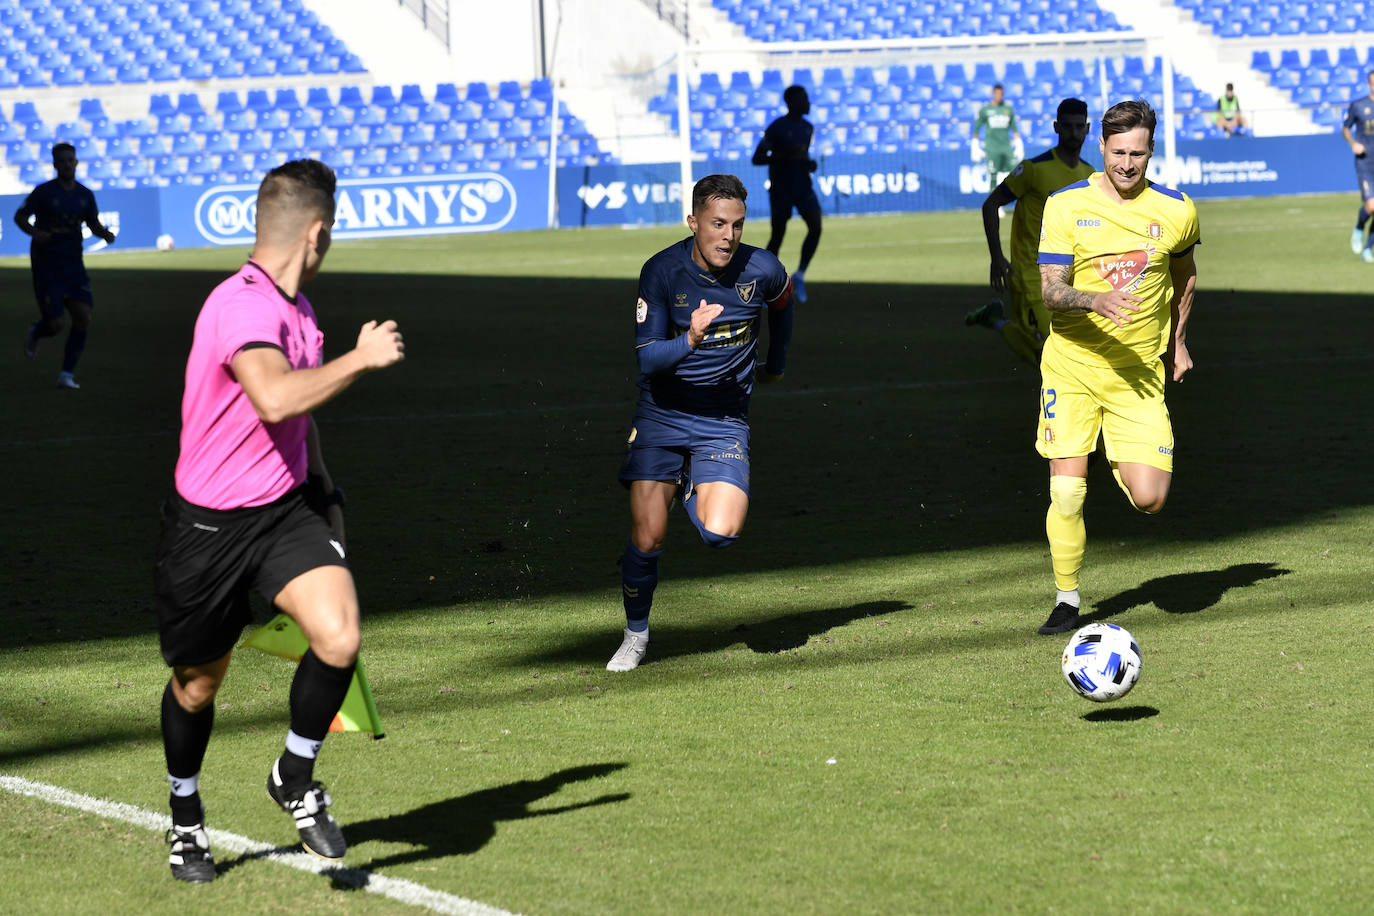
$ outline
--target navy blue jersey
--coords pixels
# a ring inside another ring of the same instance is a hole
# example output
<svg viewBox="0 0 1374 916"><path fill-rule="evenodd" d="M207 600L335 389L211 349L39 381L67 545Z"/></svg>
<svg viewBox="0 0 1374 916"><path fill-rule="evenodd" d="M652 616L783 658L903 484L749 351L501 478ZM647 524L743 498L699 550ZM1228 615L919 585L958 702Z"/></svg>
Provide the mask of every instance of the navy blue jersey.
<svg viewBox="0 0 1374 916"><path fill-rule="evenodd" d="M772 154L769 160L770 191L781 191L799 196L810 190L810 146L814 131L813 125L803 118L787 115L776 119L765 130L764 141L771 148Z"/></svg>
<svg viewBox="0 0 1374 916"><path fill-rule="evenodd" d="M636 348L687 334L692 314L703 302L723 305L723 312L710 324L700 345L667 370L639 375L640 399L667 409L711 417L745 417L752 388L761 317L768 308L781 309L789 303L790 287L787 272L779 260L769 251L741 243L729 264L717 274L699 266L691 257L691 236L650 257L641 270L636 316Z"/></svg>
<svg viewBox="0 0 1374 916"><path fill-rule="evenodd" d="M1355 140L1368 146L1374 143L1374 97L1366 96L1355 100L1349 105L1344 122L1344 126L1351 129L1351 133Z"/></svg>
<svg viewBox="0 0 1374 916"><path fill-rule="evenodd" d="M30 193L15 215L17 219L25 221L34 216L34 230L45 230L52 235L49 241L41 244L35 239L31 244L32 259L55 266L80 263L82 259L82 225L98 219L98 212L93 192L78 182L69 190L62 187L59 180L55 179L38 186Z"/></svg>

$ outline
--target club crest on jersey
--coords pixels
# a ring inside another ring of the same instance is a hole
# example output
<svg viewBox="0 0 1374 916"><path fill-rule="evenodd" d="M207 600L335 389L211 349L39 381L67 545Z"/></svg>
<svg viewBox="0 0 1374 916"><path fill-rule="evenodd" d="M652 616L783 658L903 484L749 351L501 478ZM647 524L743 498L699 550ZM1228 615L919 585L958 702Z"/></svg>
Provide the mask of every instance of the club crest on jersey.
<svg viewBox="0 0 1374 916"><path fill-rule="evenodd" d="M637 299L636 308L636 323L641 324L647 320L648 304L642 297Z"/></svg>
<svg viewBox="0 0 1374 916"><path fill-rule="evenodd" d="M1160 239L1162 236L1162 225L1157 221L1152 221L1148 227L1148 234L1153 239Z"/></svg>
<svg viewBox="0 0 1374 916"><path fill-rule="evenodd" d="M735 288L742 302L748 304L751 300L756 288L758 280L754 280L746 284L736 284Z"/></svg>

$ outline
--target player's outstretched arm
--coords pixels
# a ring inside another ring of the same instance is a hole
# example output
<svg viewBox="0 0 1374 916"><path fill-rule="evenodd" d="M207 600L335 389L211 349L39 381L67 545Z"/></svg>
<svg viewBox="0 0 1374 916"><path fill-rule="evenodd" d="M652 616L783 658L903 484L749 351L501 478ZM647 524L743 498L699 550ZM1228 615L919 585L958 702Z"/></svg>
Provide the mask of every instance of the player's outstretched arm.
<svg viewBox="0 0 1374 916"><path fill-rule="evenodd" d="M1194 297L1197 277L1194 250L1190 248L1185 254L1172 258L1170 262L1170 274L1174 292L1170 302L1172 332L1164 357L1165 365L1171 379L1178 383L1194 365L1186 342L1186 330Z"/></svg>
<svg viewBox="0 0 1374 916"><path fill-rule="evenodd" d="M1139 311L1141 299L1132 294L1114 289L1106 292L1092 293L1071 287L1072 265L1042 264L1039 266L1042 282L1042 297L1047 309L1073 314L1095 313L1107 318L1120 328L1131 321L1133 313Z"/></svg>
<svg viewBox="0 0 1374 916"><path fill-rule="evenodd" d="M335 397L363 374L393 365L404 358L404 343L395 321L368 321L361 329L354 349L318 368L293 370L283 352L273 347L256 347L239 351L232 359L232 370L263 422L278 422L308 413Z"/></svg>

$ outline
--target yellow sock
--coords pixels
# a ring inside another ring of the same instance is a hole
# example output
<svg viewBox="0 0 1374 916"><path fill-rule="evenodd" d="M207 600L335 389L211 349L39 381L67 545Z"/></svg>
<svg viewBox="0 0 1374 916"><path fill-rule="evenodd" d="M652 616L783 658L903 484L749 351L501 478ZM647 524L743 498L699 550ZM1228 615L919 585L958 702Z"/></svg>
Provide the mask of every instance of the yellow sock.
<svg viewBox="0 0 1374 916"><path fill-rule="evenodd" d="M1086 529L1083 516L1083 509L1087 488L1086 479L1072 476L1051 476L1050 481L1050 506L1046 518L1046 529L1057 587L1063 591L1073 591L1077 589L1086 543Z"/></svg>

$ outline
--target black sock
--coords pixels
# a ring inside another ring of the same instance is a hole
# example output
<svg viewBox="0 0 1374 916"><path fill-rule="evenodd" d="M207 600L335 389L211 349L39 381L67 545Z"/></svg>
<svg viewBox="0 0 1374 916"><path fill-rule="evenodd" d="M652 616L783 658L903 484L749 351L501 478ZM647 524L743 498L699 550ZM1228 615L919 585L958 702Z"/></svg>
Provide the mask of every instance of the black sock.
<svg viewBox="0 0 1374 916"><path fill-rule="evenodd" d="M348 691L355 666L337 667L325 663L316 656L312 650L307 650L298 667L290 690L291 731L302 738L315 742L322 742ZM298 787L310 781L313 771L314 759L298 755L288 750L283 752L278 764L278 772L284 785Z"/></svg>
<svg viewBox="0 0 1374 916"><path fill-rule="evenodd" d="M1371 217L1370 213L1366 211L1365 207L1362 205L1358 211L1356 226L1357 229L1363 230L1367 224Z"/></svg>
<svg viewBox="0 0 1374 916"><path fill-rule="evenodd" d="M204 815L203 808L199 794L197 792L187 796L169 795L169 800L173 824L180 826L190 826L204 823Z"/></svg>
<svg viewBox="0 0 1374 916"><path fill-rule="evenodd" d="M200 771L213 726L214 714L213 703L208 704L205 709L195 713L188 712L176 701L170 679L162 698L161 723L168 773L188 778L196 776Z"/></svg>

